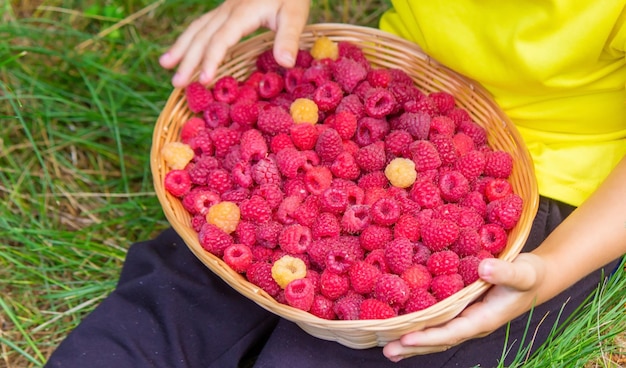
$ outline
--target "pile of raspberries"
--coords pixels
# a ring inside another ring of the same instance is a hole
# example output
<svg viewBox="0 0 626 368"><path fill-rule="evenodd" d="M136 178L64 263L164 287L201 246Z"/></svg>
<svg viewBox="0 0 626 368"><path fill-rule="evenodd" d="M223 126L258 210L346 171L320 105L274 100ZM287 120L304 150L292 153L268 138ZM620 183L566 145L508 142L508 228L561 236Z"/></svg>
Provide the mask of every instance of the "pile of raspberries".
<svg viewBox="0 0 626 368"><path fill-rule="evenodd" d="M514 163L510 154L489 147L486 132L446 91L426 93L401 69L373 67L357 44L320 37L310 49L300 49L294 68L279 67L269 49L256 59L256 68L241 81L229 76L220 77L210 88L194 82L185 89L186 105L194 114L181 127L180 140L166 144L161 153L170 169L164 179L166 191L178 198L191 217L190 226L197 231L200 245L278 301L328 320L382 319L422 310L454 294L478 279L477 269L481 259L498 256L507 246L507 235L520 219L523 201L508 181Z"/></svg>

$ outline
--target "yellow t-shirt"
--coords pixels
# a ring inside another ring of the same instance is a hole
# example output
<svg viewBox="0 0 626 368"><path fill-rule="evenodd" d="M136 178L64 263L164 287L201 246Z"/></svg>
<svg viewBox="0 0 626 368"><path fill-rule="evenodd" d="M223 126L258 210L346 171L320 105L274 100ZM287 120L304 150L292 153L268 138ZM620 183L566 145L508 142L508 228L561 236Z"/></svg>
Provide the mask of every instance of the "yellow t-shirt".
<svg viewBox="0 0 626 368"><path fill-rule="evenodd" d="M452 69L482 84L517 126L528 147L535 164L540 194L577 206L590 195L626 153L626 62L625 58L626 36L626 0L586 1L544 0L524 1L460 0L392 1L394 8L383 15L379 28L415 42L430 56Z"/></svg>

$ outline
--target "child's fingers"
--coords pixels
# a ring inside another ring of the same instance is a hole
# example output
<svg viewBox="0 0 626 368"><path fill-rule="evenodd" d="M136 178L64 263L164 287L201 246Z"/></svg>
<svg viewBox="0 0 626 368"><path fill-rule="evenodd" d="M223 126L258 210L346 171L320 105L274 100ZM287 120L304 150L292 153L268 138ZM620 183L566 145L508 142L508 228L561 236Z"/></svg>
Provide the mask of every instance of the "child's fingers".
<svg viewBox="0 0 626 368"><path fill-rule="evenodd" d="M492 259L486 259L482 261L479 267L479 274L482 279L492 284L506 286L521 291L529 290L537 285L538 273L541 269L541 263L535 255L529 254L520 254L515 262L508 262L494 258Z"/></svg>
<svg viewBox="0 0 626 368"><path fill-rule="evenodd" d="M174 68L186 54L186 52L196 34L208 24L210 24L214 16L214 12L210 12L193 21L185 31L178 37L173 45L163 54L159 60L162 67L169 69Z"/></svg>
<svg viewBox="0 0 626 368"><path fill-rule="evenodd" d="M296 56L299 48L299 42L302 31L308 19L309 8L308 1L297 0L285 2L281 8L278 15L276 27L276 36L274 50L274 56L278 63L285 67L291 67L294 65Z"/></svg>

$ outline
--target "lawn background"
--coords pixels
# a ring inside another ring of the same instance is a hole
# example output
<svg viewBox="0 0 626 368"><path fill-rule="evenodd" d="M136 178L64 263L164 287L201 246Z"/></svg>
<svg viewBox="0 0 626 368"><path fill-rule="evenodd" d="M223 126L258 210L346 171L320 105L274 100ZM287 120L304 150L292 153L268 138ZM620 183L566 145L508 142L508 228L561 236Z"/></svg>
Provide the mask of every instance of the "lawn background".
<svg viewBox="0 0 626 368"><path fill-rule="evenodd" d="M160 68L157 61L159 55L192 20L219 2L203 0L83 0L5 0L0 6L0 367L39 367L64 337L114 288L127 248L131 243L151 238L168 226L153 191L149 162L152 128L172 89L169 83L171 73ZM602 286L578 318L551 346L532 357L513 351L526 366L625 366L623 334L626 328L623 316L626 281L621 271L609 285ZM309 22L338 22L374 26L382 11L390 5L388 1L328 1L315 1Z"/></svg>

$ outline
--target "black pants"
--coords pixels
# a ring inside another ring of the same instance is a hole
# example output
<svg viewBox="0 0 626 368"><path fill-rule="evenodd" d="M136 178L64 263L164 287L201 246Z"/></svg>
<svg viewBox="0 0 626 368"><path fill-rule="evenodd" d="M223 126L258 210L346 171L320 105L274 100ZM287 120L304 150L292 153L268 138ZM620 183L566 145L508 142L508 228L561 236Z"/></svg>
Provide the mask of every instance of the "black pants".
<svg viewBox="0 0 626 368"><path fill-rule="evenodd" d="M511 322L508 347L504 345L506 331L503 327L486 337L469 341L445 352L414 357L393 364L382 355L381 348L355 350L310 336L293 323L276 317L240 295L214 275L192 254L173 230L169 229L155 239L132 245L128 253L117 288L64 340L50 358L46 367L99 368L186 367L207 367L224 368L241 366L242 362L250 362L250 356L255 356L255 367L374 367L471 367L479 364L483 367L496 367L504 349L511 351L508 361L516 354L530 315L524 315ZM601 274L598 270L554 299L534 309L529 334L538 329L532 347L538 347L546 339L562 308L561 322L601 283ZM558 202L542 198L537 216L524 251L533 250L574 208ZM608 275L616 267L614 262L604 268Z"/></svg>

